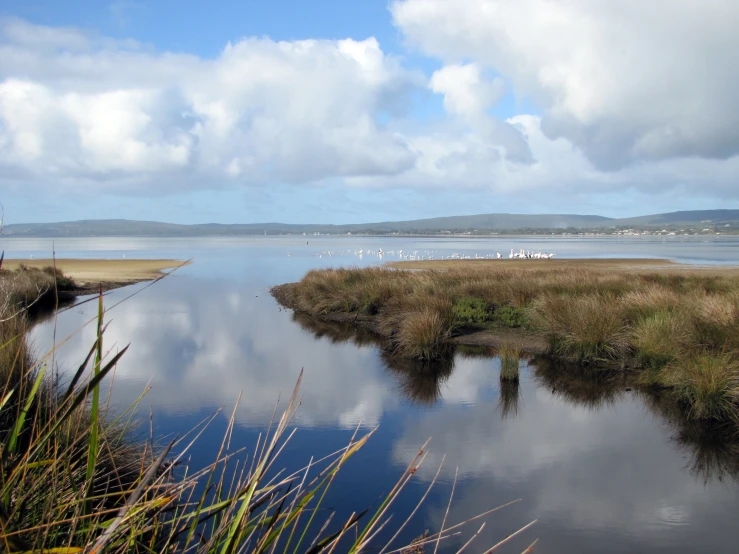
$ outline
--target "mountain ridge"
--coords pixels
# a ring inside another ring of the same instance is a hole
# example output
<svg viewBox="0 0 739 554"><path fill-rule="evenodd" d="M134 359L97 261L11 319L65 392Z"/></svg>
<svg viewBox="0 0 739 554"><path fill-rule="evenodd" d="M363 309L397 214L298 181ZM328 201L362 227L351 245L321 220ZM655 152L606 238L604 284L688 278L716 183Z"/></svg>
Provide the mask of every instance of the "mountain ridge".
<svg viewBox="0 0 739 554"><path fill-rule="evenodd" d="M345 224L290 224L275 222L236 224L213 223L195 224L181 224L120 219L92 220L83 220L48 223L26 223L6 225L2 234L7 237L84 237L107 236L155 236L168 237L318 233L324 234L373 233L383 234L392 233L429 233L494 232L569 229L621 229L630 227L721 226L739 227L739 210L722 209L672 212L627 218L612 218L595 215L563 214L518 214L498 213L461 216L449 216L411 220Z"/></svg>

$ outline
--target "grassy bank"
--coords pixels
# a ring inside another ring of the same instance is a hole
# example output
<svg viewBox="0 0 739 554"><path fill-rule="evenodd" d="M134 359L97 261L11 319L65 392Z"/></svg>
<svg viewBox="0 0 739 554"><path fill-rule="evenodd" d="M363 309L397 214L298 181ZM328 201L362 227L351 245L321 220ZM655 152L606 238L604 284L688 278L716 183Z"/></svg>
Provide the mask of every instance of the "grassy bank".
<svg viewBox="0 0 739 554"><path fill-rule="evenodd" d="M76 290L77 286L74 281L52 266L48 266L41 268L31 268L20 264L13 270L4 269L0 270L0 311L2 319L11 318L30 308L46 308L54 306L58 297Z"/></svg>
<svg viewBox="0 0 739 554"><path fill-rule="evenodd" d="M212 453L212 462L204 467L187 468L187 459L201 434L218 413L181 437L165 444L138 434L135 423L136 404L119 410L111 409L101 390L102 381L110 376L128 347L113 353L104 345L107 314L100 294L97 318L89 322L98 329L86 359L59 380L50 364L52 352L35 356L24 338L34 316L27 308L35 306L54 289L75 287L54 270L23 270L0 274L5 281L0 314L0 551L12 553L51 552L58 554L117 552L221 552L355 552L386 546L393 552L405 544L396 539L406 521L389 524L393 504L426 456L423 446L394 487L369 510L360 505L354 514L336 514L323 505L338 471L363 447L374 431L353 436L349 444L328 455L319 454L310 459L283 469L277 459L292 435L290 424L297 408L300 377L290 401L251 450L232 443L235 407L220 447ZM411 546L418 553L459 532L459 524L425 536ZM476 521L490 512L468 520Z"/></svg>
<svg viewBox="0 0 739 554"><path fill-rule="evenodd" d="M640 379L646 384L668 388L687 406L693 418L735 422L739 409L739 275L734 271L631 271L560 266L524 268L489 265L482 267L468 266L464 270L428 271L400 271L382 268L312 270L298 283L275 288L274 294L285 306L317 316L345 313L372 320L372 326L388 338L396 355L432 359L454 336L486 329L493 335L496 329L517 329L546 338L549 354L586 363L607 363L641 370Z"/></svg>

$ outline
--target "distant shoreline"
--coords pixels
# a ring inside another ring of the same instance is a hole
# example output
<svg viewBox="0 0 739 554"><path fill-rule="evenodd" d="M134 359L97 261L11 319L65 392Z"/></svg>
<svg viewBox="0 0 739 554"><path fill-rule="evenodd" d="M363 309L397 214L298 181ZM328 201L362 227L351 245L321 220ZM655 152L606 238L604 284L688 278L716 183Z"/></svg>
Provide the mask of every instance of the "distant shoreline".
<svg viewBox="0 0 739 554"><path fill-rule="evenodd" d="M697 233L686 234L680 233L676 234L648 231L632 234L617 234L609 232L564 232L560 233L552 232L530 233L507 231L480 234L462 233L355 233L322 233L318 235L297 233L270 233L266 234L252 233L185 235L146 235L142 234L58 235L8 234L0 235L0 239L11 241L16 240L39 240L110 239L230 239L280 238L304 240L381 238L386 239L453 239L457 240L472 239L506 239L519 237L526 238L536 238L545 240L582 239L628 239L659 238L673 240L719 238L739 238L739 230L735 232Z"/></svg>

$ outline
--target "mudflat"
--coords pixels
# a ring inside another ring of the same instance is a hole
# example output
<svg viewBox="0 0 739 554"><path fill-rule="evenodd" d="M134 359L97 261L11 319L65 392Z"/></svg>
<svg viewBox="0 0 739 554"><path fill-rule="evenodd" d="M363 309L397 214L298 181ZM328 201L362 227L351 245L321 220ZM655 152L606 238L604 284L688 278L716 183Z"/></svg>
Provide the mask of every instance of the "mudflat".
<svg viewBox="0 0 739 554"><path fill-rule="evenodd" d="M152 260L122 259L109 260L103 259L59 259L55 261L50 259L18 260L14 259L10 260L3 261L3 269L13 270L22 264L28 267L37 268L42 268L54 265L67 276L72 278L80 286L100 283L107 284L113 283L117 284L132 283L157 279L164 274L164 270L178 267L189 263L176 260Z"/></svg>

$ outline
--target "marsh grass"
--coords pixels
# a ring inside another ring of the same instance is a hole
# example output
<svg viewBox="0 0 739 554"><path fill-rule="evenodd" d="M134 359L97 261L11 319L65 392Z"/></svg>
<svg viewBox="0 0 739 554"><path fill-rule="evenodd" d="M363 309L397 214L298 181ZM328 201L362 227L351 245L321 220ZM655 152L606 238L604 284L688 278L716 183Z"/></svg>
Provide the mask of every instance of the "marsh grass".
<svg viewBox="0 0 739 554"><path fill-rule="evenodd" d="M520 350L514 346L506 344L498 348L497 353L500 359L500 380L503 381L518 382L519 378L519 369L521 354Z"/></svg>
<svg viewBox="0 0 739 554"><path fill-rule="evenodd" d="M25 341L28 310L34 292L47 295L46 277L36 275L27 296L17 296L5 303L5 317L0 326L0 550L11 553L52 552L59 554L117 552L265 553L270 552L359 552L373 549L390 552L404 547L396 539L412 515L391 524L391 508L428 453L424 444L391 490L370 509L359 506L353 514L335 514L323 504L338 472L368 442L375 431L357 432L344 448L282 469L280 456L296 430L290 426L299 404L300 376L292 396L251 450L232 444L236 407L231 415L219 449L212 453L212 462L203 467L187 468L187 457L217 413L184 435L158 447L154 437L142 441L135 428L137 402L117 413L109 408L99 389L129 348L112 353L105 348L106 314L101 293L98 299L98 316L87 324L97 326L96 338L86 358L64 384L50 376L51 352L34 357ZM417 549L457 536L462 526L487 516L491 510L454 526L445 526L412 544ZM440 376L435 374L428 379L438 383Z"/></svg>
<svg viewBox="0 0 739 554"><path fill-rule="evenodd" d="M674 386L679 399L690 407L690 413L694 418L721 421L736 419L736 408L739 403L739 362L727 353L704 353L677 360L663 371L665 381Z"/></svg>
<svg viewBox="0 0 739 554"><path fill-rule="evenodd" d="M734 418L739 411L739 400L733 390L739 375L739 277L731 274L606 271L580 268L516 269L489 267L460 270L411 272L380 268L313 270L300 281L289 286L280 296L284 305L317 316L343 312L375 316L379 331L390 341L398 355L430 360L454 336L475 328L524 327L547 338L551 355L576 361L642 369L641 383L671 389L697 419Z"/></svg>

